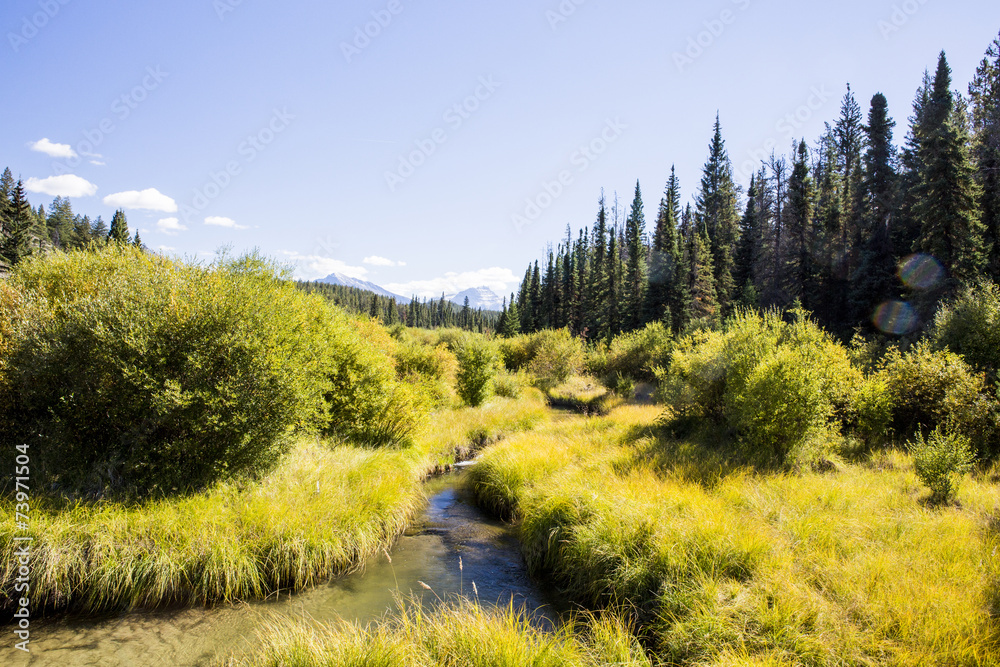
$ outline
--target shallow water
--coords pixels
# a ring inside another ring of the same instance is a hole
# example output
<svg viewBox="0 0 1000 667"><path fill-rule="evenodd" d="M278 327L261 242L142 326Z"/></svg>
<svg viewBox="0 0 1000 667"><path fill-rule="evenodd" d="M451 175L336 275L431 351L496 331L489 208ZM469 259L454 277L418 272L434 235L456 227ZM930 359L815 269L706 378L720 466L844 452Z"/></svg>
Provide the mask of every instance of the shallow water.
<svg viewBox="0 0 1000 667"><path fill-rule="evenodd" d="M370 560L363 571L302 593L275 600L207 609L200 608L169 612L129 613L100 619L84 618L32 623L31 657L12 649L13 640L4 647L1 663L20 665L86 666L115 667L202 665L253 645L256 629L263 621L284 618L310 618L321 621L344 619L367 623L396 609L395 595L415 595L427 604L461 595L474 600L473 581L481 602L525 606L539 625L550 626L550 618L557 618L556 597L528 578L512 528L485 516L461 490L462 471L429 480L425 489L430 500L424 513L391 549L391 564L384 554ZM434 592L426 591L418 581L429 585Z"/></svg>

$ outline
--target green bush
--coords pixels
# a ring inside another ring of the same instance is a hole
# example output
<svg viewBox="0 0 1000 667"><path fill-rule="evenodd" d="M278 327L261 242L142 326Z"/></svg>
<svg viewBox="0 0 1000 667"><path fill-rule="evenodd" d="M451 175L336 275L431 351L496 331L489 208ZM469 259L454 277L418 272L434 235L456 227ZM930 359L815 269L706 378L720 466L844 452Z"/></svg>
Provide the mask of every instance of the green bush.
<svg viewBox="0 0 1000 667"><path fill-rule="evenodd" d="M722 331L700 331L682 338L674 348L670 369L655 369L660 381L659 393L676 419L708 418L726 426L738 439L748 459L768 463L781 463L820 453L813 450L816 443L828 443L837 435L838 423L849 414L855 389L861 382L861 375L851 364L846 350L805 317L789 324L776 313L740 312L728 320Z"/></svg>
<svg viewBox="0 0 1000 667"><path fill-rule="evenodd" d="M944 350L934 350L928 342L923 341L904 354L895 349L890 351L879 374L887 383L894 407L892 424L895 431L905 437L920 431L930 430L947 423L972 439L984 457L994 456L1000 450L998 446L997 401L987 390L984 376L976 373L955 353Z"/></svg>
<svg viewBox="0 0 1000 667"><path fill-rule="evenodd" d="M669 366L674 343L673 335L662 322L652 322L642 329L615 337L609 346L599 346L593 349L588 356L588 370L590 374L602 379L609 388L618 378L626 378L634 382L654 382L656 378L653 368L665 368Z"/></svg>
<svg viewBox="0 0 1000 667"><path fill-rule="evenodd" d="M533 334L523 334L502 339L499 342L499 352L504 365L509 372L515 373L527 370L529 364L537 353L536 338Z"/></svg>
<svg viewBox="0 0 1000 667"><path fill-rule="evenodd" d="M450 404L454 393L453 389L458 366L457 357L443 344L433 347L420 343L407 341L399 344L395 353L397 377L401 380L422 387L437 406L446 406Z"/></svg>
<svg viewBox="0 0 1000 667"><path fill-rule="evenodd" d="M869 376L857 388L853 398L851 413L847 423L868 447L872 447L889 442L891 435L893 415L895 407L894 396L885 378L877 376Z"/></svg>
<svg viewBox="0 0 1000 667"><path fill-rule="evenodd" d="M459 365L456 387L459 397L469 406L478 407L491 397L494 391L493 383L499 369L499 355L494 343L480 336L468 335L458 347L457 357Z"/></svg>
<svg viewBox="0 0 1000 667"><path fill-rule="evenodd" d="M975 459L967 437L958 433L938 427L925 439L922 433L918 431L914 441L909 445L914 458L914 464L916 473L921 482L931 490L931 501L942 503L949 501L957 491L960 477L972 469Z"/></svg>
<svg viewBox="0 0 1000 667"><path fill-rule="evenodd" d="M201 487L220 479L270 470L287 449L290 429L320 422L325 410L321 399L324 382L317 362L325 337L338 327L325 303L297 291L272 265L256 256L220 260L207 267L183 265L127 247L111 246L100 252L55 253L21 263L9 281L23 303L19 320L12 326L10 305L4 302L2 316L6 352L3 384L10 394L0 407L0 421L12 425L0 435L8 453L14 444L29 444L33 476L47 487L70 493L129 493L144 495Z"/></svg>
<svg viewBox="0 0 1000 667"><path fill-rule="evenodd" d="M395 343L380 326L369 320L348 320L342 314L344 325L328 336L324 346L322 371L327 383L324 399L327 411L325 433L359 445L376 447L411 443L413 436L427 414L429 398L420 387L398 381L392 355L398 351Z"/></svg>
<svg viewBox="0 0 1000 667"><path fill-rule="evenodd" d="M546 330L535 334L535 353L528 366L528 370L535 378L540 388L547 390L564 383L582 368L584 356L583 342L571 335L568 329Z"/></svg>
<svg viewBox="0 0 1000 667"><path fill-rule="evenodd" d="M941 309L937 315L929 336L937 349L946 349L961 356L969 365L981 372L985 372L991 380L996 381L1000 368L1000 288L991 282L977 288L969 287L952 303Z"/></svg>
<svg viewBox="0 0 1000 667"><path fill-rule="evenodd" d="M516 399L520 397L523 391L525 384L524 378L518 374L513 374L504 370L498 373L494 379L494 393L498 396L506 398Z"/></svg>

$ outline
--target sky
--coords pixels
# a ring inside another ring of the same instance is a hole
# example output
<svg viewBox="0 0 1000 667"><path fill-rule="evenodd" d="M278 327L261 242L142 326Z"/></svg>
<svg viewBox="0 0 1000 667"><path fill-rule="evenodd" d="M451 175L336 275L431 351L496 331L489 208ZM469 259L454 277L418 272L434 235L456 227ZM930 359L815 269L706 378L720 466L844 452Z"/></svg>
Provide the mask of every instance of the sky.
<svg viewBox="0 0 1000 667"><path fill-rule="evenodd" d="M213 257L222 247L238 253L255 249L291 267L300 279L318 279L336 271L379 284L398 294L428 297L486 285L502 296L514 290L527 265L573 229L592 226L603 187L610 203L617 192L623 216L638 180L642 187L647 225L651 229L671 166L675 164L686 201L694 198L717 112L738 181L744 188L760 158L803 137L811 144L837 116L848 82L865 111L874 92L886 94L901 144L915 91L944 49L962 91L1000 28L1000 4L992 0L864 0L797 4L744 0L674 3L633 0L438 0L362 0L349 3L312 0L178 0L169 3L116 0L4 0L0 7L0 63L5 79L0 102L0 162L28 184L31 204L48 206L56 195L70 197L75 212L109 219L119 207L150 249L195 260Z"/></svg>

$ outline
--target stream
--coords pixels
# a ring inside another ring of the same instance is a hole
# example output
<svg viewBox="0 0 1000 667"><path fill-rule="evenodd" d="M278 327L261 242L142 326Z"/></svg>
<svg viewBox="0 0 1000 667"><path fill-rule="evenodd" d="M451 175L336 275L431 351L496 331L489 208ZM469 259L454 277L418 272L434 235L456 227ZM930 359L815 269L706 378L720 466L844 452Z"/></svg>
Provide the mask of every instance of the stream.
<svg viewBox="0 0 1000 667"><path fill-rule="evenodd" d="M506 605L513 599L515 608L524 606L538 625L549 628L561 609L556 595L528 577L513 529L483 514L461 488L465 467L455 472L430 479L424 489L430 500L424 512L399 539L391 550L391 564L383 553L369 560L363 571L337 579L313 589L276 600L174 611L134 612L104 617L66 618L32 623L30 658L18 651L12 665L123 667L204 665L219 657L250 648L261 623L284 618L332 621L341 618L366 624L396 610L395 592L417 597L425 604L461 595L474 600L473 581L481 603ZM433 592L424 589L419 582L429 585Z"/></svg>

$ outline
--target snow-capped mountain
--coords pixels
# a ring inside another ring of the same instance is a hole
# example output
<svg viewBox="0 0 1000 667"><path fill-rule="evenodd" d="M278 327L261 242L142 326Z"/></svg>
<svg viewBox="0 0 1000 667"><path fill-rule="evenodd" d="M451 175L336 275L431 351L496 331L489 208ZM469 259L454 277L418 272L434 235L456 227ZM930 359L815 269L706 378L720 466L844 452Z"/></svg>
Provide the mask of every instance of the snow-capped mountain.
<svg viewBox="0 0 1000 667"><path fill-rule="evenodd" d="M350 287L372 292L382 296L396 299L397 303L410 303L411 298L402 296L392 293L378 285L370 282L354 278L338 273L334 273L316 282Z"/></svg>
<svg viewBox="0 0 1000 667"><path fill-rule="evenodd" d="M497 295L488 287L483 286L466 290L452 296L448 297L448 300L460 306L464 305L465 298L468 297L471 309L481 309L489 311L500 311L503 306L503 298Z"/></svg>

